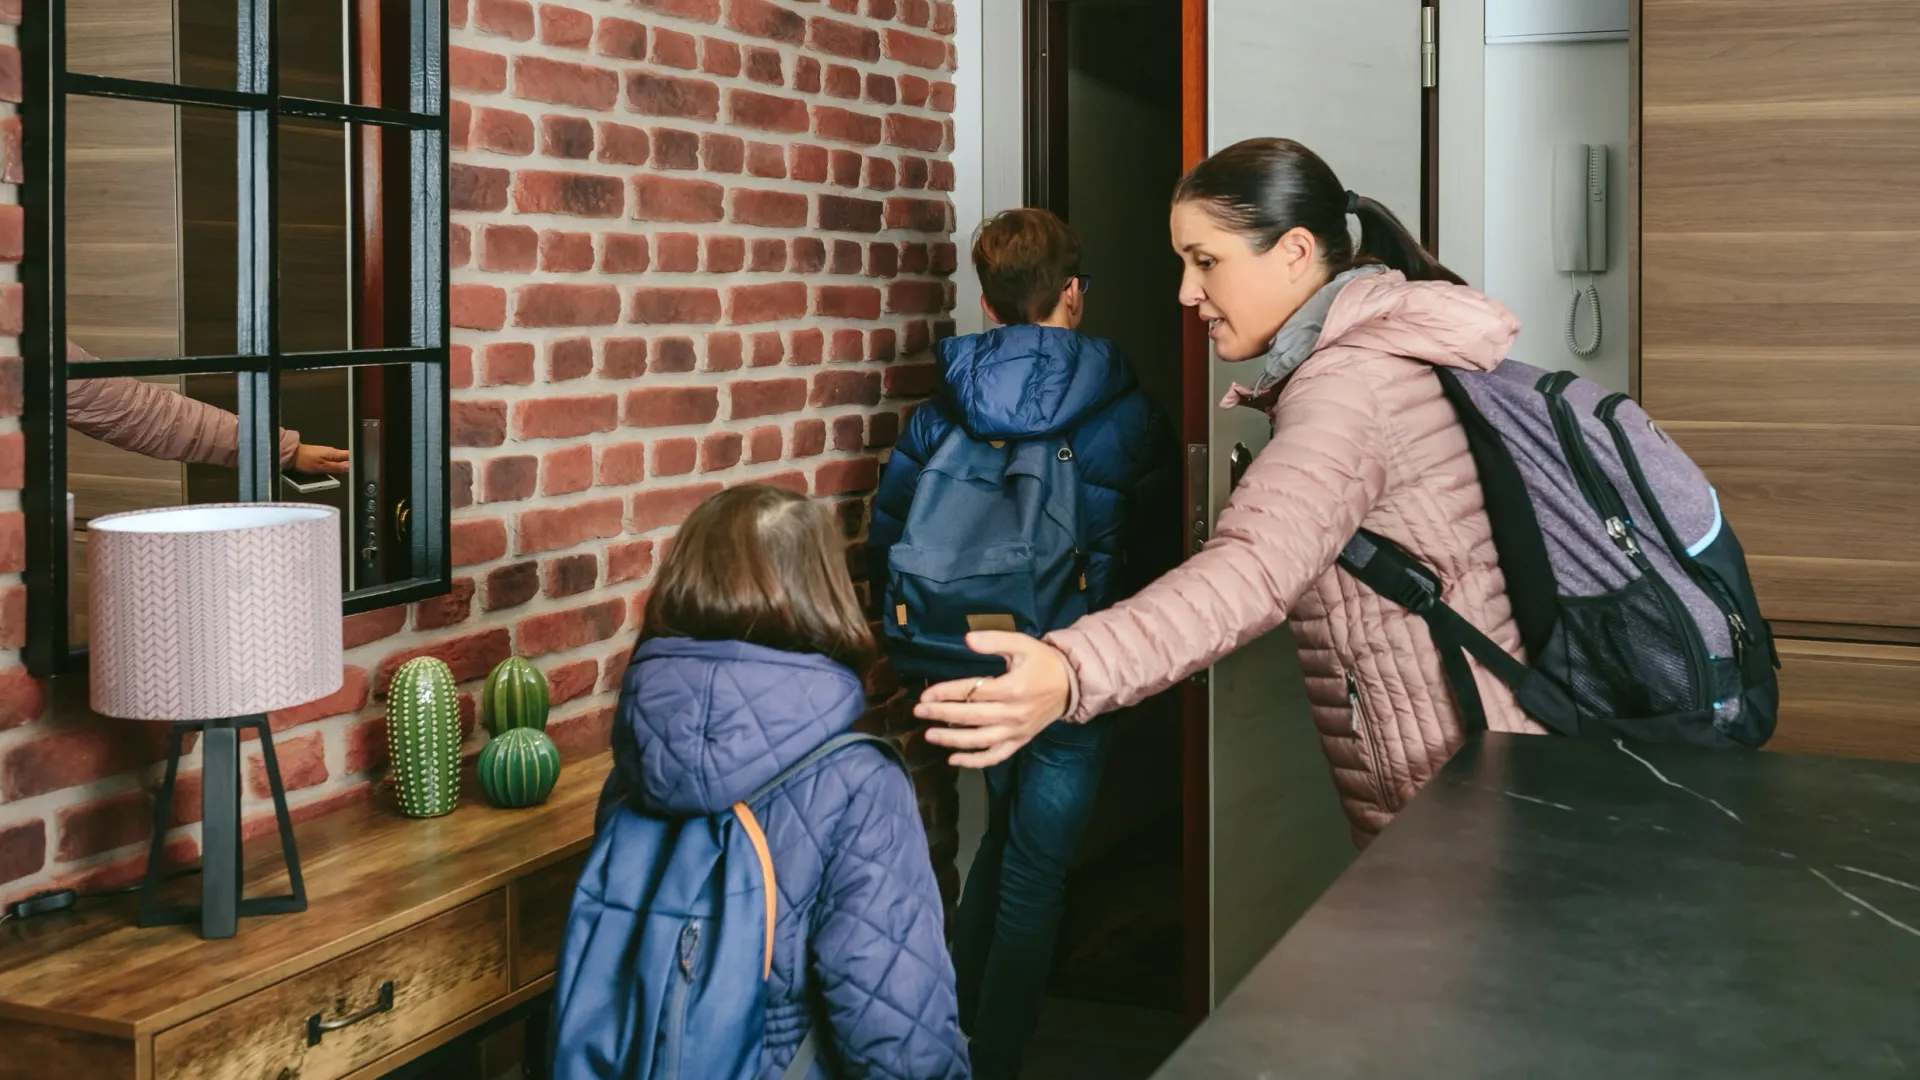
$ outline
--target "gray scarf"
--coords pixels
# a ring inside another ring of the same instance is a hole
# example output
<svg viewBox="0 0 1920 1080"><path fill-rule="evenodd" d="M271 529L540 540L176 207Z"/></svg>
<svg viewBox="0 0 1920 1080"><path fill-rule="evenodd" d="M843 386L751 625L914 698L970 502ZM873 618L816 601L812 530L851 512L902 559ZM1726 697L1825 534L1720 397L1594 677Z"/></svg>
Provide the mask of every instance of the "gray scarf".
<svg viewBox="0 0 1920 1080"><path fill-rule="evenodd" d="M1312 354L1323 332L1325 321L1338 295L1347 284L1359 278L1385 272L1388 268L1377 263L1354 267L1335 276L1312 296L1283 324L1262 358L1263 371L1254 392L1255 397L1263 395L1287 377Z"/></svg>

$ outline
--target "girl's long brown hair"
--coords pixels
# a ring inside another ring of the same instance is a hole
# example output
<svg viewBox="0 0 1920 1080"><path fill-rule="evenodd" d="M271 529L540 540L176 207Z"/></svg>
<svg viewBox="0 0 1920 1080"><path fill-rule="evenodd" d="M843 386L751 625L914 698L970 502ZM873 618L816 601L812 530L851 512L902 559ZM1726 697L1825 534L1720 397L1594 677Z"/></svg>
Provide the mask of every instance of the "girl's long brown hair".
<svg viewBox="0 0 1920 1080"><path fill-rule="evenodd" d="M868 625L859 606L846 564L845 543L825 508L798 493L764 484L747 484L721 491L696 507L681 527L655 577L643 620L642 638L685 637L706 640L738 640L786 651L822 654L865 675L877 652Z"/></svg>

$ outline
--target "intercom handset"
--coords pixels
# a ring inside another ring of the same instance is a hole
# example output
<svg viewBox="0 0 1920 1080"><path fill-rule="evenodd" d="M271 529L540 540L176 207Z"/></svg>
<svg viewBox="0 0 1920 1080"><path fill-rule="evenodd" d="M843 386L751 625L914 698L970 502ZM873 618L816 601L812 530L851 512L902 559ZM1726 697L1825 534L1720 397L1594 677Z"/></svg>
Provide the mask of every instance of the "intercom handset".
<svg viewBox="0 0 1920 1080"><path fill-rule="evenodd" d="M1569 304L1566 327L1567 346L1575 356L1589 357L1598 351L1602 338L1600 298L1591 275L1607 271L1608 181L1608 149L1605 145L1563 144L1556 148L1552 202L1555 269L1575 276L1575 288ZM1589 309L1592 325L1591 342L1582 345L1575 326L1583 297ZM1580 274L1589 275L1584 289L1578 284Z"/></svg>

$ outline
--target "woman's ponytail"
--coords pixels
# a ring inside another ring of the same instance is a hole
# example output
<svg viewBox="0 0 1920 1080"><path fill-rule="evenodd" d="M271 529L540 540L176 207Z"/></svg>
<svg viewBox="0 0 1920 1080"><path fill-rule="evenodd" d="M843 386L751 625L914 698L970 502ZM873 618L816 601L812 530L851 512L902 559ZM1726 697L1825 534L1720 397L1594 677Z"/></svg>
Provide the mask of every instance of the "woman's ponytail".
<svg viewBox="0 0 1920 1080"><path fill-rule="evenodd" d="M1356 196L1344 188L1326 162L1303 145L1285 138L1248 139L1222 150L1196 165L1177 186L1173 202L1199 202L1225 226L1243 235L1256 252L1268 251L1291 229L1304 228L1314 235L1329 269L1336 274L1361 264L1381 264L1402 272L1410 279L1466 283L1427 252L1389 209L1373 199ZM1359 217L1362 238L1356 249L1347 222L1349 213Z"/></svg>
<svg viewBox="0 0 1920 1080"><path fill-rule="evenodd" d="M1391 210L1374 199L1359 197L1353 200L1353 212L1361 225L1361 239L1352 261L1356 264L1376 262L1400 271L1410 280L1438 280L1460 285L1467 284L1462 278L1441 263L1423 247Z"/></svg>

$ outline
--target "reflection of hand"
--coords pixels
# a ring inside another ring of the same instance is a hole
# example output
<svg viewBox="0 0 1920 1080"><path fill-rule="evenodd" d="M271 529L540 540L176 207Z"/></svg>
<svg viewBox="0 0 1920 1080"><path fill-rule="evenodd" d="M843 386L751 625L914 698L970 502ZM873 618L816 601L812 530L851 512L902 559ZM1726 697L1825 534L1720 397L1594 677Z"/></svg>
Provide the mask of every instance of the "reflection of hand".
<svg viewBox="0 0 1920 1080"><path fill-rule="evenodd" d="M1066 658L1052 646L1023 634L985 631L967 634L967 645L976 652L1002 655L1008 662L1008 673L995 678L954 680L927 687L914 715L951 726L930 728L926 734L928 742L969 753L954 754L949 761L958 767L983 768L1005 760L1066 711L1071 686Z"/></svg>
<svg viewBox="0 0 1920 1080"><path fill-rule="evenodd" d="M297 447L292 459L291 470L304 473L338 475L348 473L350 465L350 455L346 450L302 443Z"/></svg>

